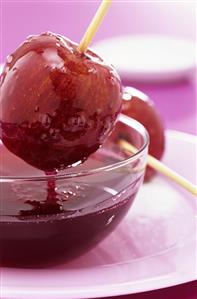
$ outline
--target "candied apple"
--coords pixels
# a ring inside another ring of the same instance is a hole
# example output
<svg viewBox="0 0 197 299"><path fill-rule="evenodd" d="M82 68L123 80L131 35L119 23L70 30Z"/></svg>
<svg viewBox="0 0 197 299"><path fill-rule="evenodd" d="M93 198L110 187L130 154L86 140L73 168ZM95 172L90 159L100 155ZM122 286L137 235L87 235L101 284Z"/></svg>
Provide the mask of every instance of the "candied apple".
<svg viewBox="0 0 197 299"><path fill-rule="evenodd" d="M131 117L143 124L147 130L149 134L150 139L149 150L149 154L160 160L162 157L164 152L165 146L164 126L160 116L153 102L145 94L138 90L134 88L130 87L125 87L123 91L123 105L122 112L130 117ZM154 169L148 166L146 170L145 177L145 181L149 181L155 173ZM124 131L124 138L132 143L131 136Z"/></svg>
<svg viewBox="0 0 197 299"><path fill-rule="evenodd" d="M121 109L121 85L119 77L113 67L105 63L100 57L90 50L81 53L76 44L62 36L51 33L45 33L40 35L30 37L8 58L1 77L1 95L0 100L1 110L0 123L1 127L0 136L5 146L13 153L31 165L48 173L63 169L76 163L81 163L92 153L96 151L110 133Z"/></svg>

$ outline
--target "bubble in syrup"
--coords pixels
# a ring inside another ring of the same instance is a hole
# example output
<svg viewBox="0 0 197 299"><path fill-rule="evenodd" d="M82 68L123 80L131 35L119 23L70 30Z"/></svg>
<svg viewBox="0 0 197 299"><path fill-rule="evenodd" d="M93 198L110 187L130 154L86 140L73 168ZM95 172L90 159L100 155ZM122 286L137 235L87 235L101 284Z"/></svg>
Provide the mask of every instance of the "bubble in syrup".
<svg viewBox="0 0 197 299"><path fill-rule="evenodd" d="M12 55L8 55L6 61L7 63L11 63L13 59L13 56Z"/></svg>
<svg viewBox="0 0 197 299"><path fill-rule="evenodd" d="M34 112L39 112L40 107L37 105L36 105L34 109Z"/></svg>

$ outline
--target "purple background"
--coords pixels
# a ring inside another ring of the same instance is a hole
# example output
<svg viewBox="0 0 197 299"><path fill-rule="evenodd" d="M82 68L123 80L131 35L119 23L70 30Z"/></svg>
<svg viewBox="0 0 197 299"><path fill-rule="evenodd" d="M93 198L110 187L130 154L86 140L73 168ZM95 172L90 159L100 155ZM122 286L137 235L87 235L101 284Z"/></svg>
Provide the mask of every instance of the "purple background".
<svg viewBox="0 0 197 299"><path fill-rule="evenodd" d="M16 1L2 0L2 22L3 52L3 59L10 52L14 50L29 34L37 34L48 30L65 35L74 40L79 42L98 6L100 1L46 1ZM161 33L173 36L177 36L195 40L195 1L172 1L168 2L152 1L114 1L114 2L98 33L94 39L97 40L106 37L128 33Z"/></svg>
<svg viewBox="0 0 197 299"><path fill-rule="evenodd" d="M100 1L17 1L2 0L1 19L1 62L5 61L5 57L10 53L30 34L36 34L46 31L53 31L67 36L75 41L79 42L84 32L99 4ZM122 34L145 33L156 33L195 40L196 33L195 30L195 1L172 1L168 2L150 1L115 1L103 23L95 39L95 41L103 38ZM191 133L196 133L196 83L194 79L193 81L188 81L154 84L138 84L129 81L124 83L138 88L145 92L153 99L163 118L167 128L175 129ZM189 283L189 284L164 290L155 291L144 294L126 296L125 299L130 298L142 299L149 298L153 299L176 298L192 299L196 298L196 283Z"/></svg>

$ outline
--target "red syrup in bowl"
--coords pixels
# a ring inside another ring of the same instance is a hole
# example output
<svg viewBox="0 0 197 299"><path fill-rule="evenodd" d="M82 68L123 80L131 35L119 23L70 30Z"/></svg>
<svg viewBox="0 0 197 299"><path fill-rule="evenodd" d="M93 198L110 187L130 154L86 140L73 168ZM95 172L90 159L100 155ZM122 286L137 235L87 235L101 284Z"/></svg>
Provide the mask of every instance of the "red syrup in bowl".
<svg viewBox="0 0 197 299"><path fill-rule="evenodd" d="M40 267L53 265L70 260L84 253L93 247L113 230L128 211L143 179L143 173L136 175L132 180L130 174L125 176L125 172L121 170L117 171L113 170L113 174L106 173L87 176L82 179L78 177L70 181L58 179L54 180L46 177L44 181L35 180L31 181L18 181L10 182L9 180L2 183L1 188L0 227L0 262L1 266L23 267ZM90 158L88 161L88 167L95 164L95 160ZM8 162L14 166L14 159L18 159L12 155L12 161ZM100 153L98 161L104 159ZM18 166L16 162L16 166L16 170Z"/></svg>
<svg viewBox="0 0 197 299"><path fill-rule="evenodd" d="M39 198L37 194L32 194L32 200L26 199L18 193L17 197L20 198L20 205L16 201L12 207L16 215L1 217L5 218L0 225L1 233L0 240L1 244L0 252L2 265L23 266L37 266L47 264L55 263L67 260L79 255L96 245L99 241L112 231L127 212L134 198L134 195L129 196L122 201L118 200L116 204L116 198L103 188L103 190L96 189L85 186L83 196L88 192L95 196L105 199L106 203L104 202L97 206L88 207L87 215L85 209L81 211L73 212L71 203L69 211L66 207L67 201L61 201L61 196L49 192L46 200ZM72 196L72 191L69 191L71 198ZM109 202L111 202L111 206L108 207Z"/></svg>

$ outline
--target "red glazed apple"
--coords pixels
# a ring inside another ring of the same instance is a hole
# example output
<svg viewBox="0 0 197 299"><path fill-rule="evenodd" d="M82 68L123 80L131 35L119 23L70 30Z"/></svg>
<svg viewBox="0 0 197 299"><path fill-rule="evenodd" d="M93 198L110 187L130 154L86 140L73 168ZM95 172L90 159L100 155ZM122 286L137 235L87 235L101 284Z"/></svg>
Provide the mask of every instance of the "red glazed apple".
<svg viewBox="0 0 197 299"><path fill-rule="evenodd" d="M121 85L119 77L113 67L107 64L98 56L89 49L84 53L79 52L76 44L61 36L51 33L46 33L29 37L8 59L1 77L0 96L1 114L0 118L1 130L0 137L7 148L12 152L33 166L48 172L63 169L76 163L82 162L101 145L111 131L121 108Z"/></svg>
<svg viewBox="0 0 197 299"><path fill-rule="evenodd" d="M155 157L160 160L164 152L165 144L164 127L161 119L153 103L145 94L134 88L126 87L123 92L123 107L122 112L140 122L147 130L149 134L150 140L149 149L149 153ZM147 167L145 175L145 182L151 179L155 172L151 167ZM129 136L127 136L128 140L129 142Z"/></svg>

